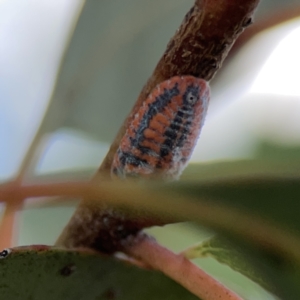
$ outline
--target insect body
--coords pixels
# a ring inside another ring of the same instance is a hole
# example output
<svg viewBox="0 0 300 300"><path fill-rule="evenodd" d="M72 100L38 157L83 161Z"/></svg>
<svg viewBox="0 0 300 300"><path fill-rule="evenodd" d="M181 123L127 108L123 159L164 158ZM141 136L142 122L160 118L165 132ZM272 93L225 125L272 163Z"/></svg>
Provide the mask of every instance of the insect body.
<svg viewBox="0 0 300 300"><path fill-rule="evenodd" d="M177 179L187 163L191 155L203 125L208 106L210 96L208 83L201 79L196 78L192 76L177 76L158 84L137 112L127 130L114 157L111 169L112 176L123 178L130 176L171 179Z"/></svg>

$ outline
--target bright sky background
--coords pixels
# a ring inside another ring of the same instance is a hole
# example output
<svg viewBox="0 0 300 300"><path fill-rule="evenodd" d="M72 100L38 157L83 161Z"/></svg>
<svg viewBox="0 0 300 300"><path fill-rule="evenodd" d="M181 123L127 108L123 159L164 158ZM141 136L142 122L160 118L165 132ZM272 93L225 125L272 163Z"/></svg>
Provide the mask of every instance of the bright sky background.
<svg viewBox="0 0 300 300"><path fill-rule="evenodd" d="M0 139L1 143L0 152L0 180L15 173L42 117L50 96L57 70L72 22L78 0L55 0L51 1L29 0L24 1L14 0L1 0L0 5L0 130Z"/></svg>
<svg viewBox="0 0 300 300"><path fill-rule="evenodd" d="M298 27L282 40L270 56L263 67L263 68L257 77L251 89L251 92L260 93L265 93L285 95L300 96L300 27Z"/></svg>

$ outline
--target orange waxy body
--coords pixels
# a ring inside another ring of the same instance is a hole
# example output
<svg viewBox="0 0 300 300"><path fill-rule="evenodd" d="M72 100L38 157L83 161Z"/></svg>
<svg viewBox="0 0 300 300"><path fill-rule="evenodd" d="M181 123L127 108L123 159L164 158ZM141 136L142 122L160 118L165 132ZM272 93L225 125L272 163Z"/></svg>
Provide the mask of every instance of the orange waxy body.
<svg viewBox="0 0 300 300"><path fill-rule="evenodd" d="M114 157L111 169L111 174L120 178L124 178L128 176L153 178L176 179L178 178L189 160L198 138L206 115L210 94L208 83L202 79L196 78L192 76L176 76L157 85L137 112L127 130Z"/></svg>

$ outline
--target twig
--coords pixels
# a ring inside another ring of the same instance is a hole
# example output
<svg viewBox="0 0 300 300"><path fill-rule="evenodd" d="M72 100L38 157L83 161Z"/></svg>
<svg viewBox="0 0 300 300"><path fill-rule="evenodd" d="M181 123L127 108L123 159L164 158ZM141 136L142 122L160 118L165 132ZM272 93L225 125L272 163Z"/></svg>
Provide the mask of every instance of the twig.
<svg viewBox="0 0 300 300"><path fill-rule="evenodd" d="M12 247L16 238L17 230L15 230L17 223L17 219L19 211L23 208L24 198L18 196L18 190L19 184L14 182L10 182L5 184L0 185L0 202L6 203L5 210L0 222L0 249ZM2 194L1 191L5 191L7 190L11 192Z"/></svg>
<svg viewBox="0 0 300 300"><path fill-rule="evenodd" d="M129 124L139 108L156 85L161 82L176 75L190 75L209 80L213 77L221 66L224 60L235 41L247 26L251 24L254 11L260 0L196 0L194 5L185 17L183 22L169 43L166 50L161 59L158 63L152 75L142 90L131 112L120 129L105 158L100 167L100 171L109 170L112 162L112 159ZM95 177L101 177L101 171Z"/></svg>
<svg viewBox="0 0 300 300"><path fill-rule="evenodd" d="M146 236L129 246L129 245L124 248L125 253L145 263L154 269L160 271L180 284L188 290L203 300L240 300L243 299L228 289L220 283L191 262L182 255L177 255L158 244L153 240Z"/></svg>
<svg viewBox="0 0 300 300"><path fill-rule="evenodd" d="M10 207L12 206L8 205L5 208L5 210L0 223L0 249L8 248L12 246L13 244L13 232L15 217L15 210Z"/></svg>
<svg viewBox="0 0 300 300"><path fill-rule="evenodd" d="M119 145L119 143L132 119L153 88L159 83L176 75L191 75L210 80L221 66L228 52L239 35L252 21L252 15L260 0L196 0L194 5L191 10L187 13L183 22L169 43L165 52L147 83L142 90L138 99L129 116L125 121L113 143L99 170L94 179L95 182L103 178L110 169L113 157ZM122 218L123 215L106 212L107 207L97 207L88 205L84 200L79 206L58 241L59 245L63 245L67 247L73 247L78 244L80 238L80 246L91 247L97 250L103 251L101 239L106 241L110 235L102 229L106 228L110 232L117 232L117 228L112 228L112 226L120 226L123 220L123 227L129 226L130 227L125 233L131 234L136 233L143 228L155 225L155 221L161 224L159 220L148 219L141 215L140 218L133 221L127 218ZM98 230L98 236L93 238L97 243L91 243L90 235L92 227L94 235ZM117 250L112 243L109 253ZM109 218L111 226L107 227L105 222ZM122 234L122 238L127 237Z"/></svg>
<svg viewBox="0 0 300 300"><path fill-rule="evenodd" d="M287 8L278 10L269 15L265 15L263 19L259 20L239 37L233 46L229 54L230 57L235 54L235 52L239 49L253 37L263 31L270 28L299 17L300 15L300 8L299 4L293 5Z"/></svg>

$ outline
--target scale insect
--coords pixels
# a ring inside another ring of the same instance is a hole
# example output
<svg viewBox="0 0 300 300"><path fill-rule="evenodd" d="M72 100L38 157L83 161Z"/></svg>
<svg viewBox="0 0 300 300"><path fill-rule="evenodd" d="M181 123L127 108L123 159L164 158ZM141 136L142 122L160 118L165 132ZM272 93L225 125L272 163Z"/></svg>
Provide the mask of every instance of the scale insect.
<svg viewBox="0 0 300 300"><path fill-rule="evenodd" d="M171 180L175 180L179 178L191 155L199 136L207 111L210 95L210 90L208 84L205 80L189 76L176 76L157 85L137 112L133 118L125 134L121 140L119 147L113 159L111 170L112 177L124 178L128 177L161 178Z"/></svg>

